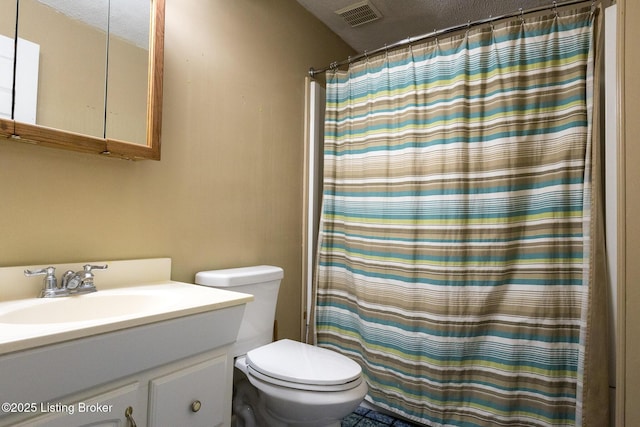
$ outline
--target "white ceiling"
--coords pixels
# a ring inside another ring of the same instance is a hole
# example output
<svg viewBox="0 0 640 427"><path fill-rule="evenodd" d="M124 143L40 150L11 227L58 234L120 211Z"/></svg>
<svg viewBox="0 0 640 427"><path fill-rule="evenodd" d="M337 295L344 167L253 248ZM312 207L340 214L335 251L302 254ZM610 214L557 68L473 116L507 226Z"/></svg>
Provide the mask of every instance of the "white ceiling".
<svg viewBox="0 0 640 427"><path fill-rule="evenodd" d="M368 0L382 15L381 19L353 28L334 12L358 2L362 0L296 0L304 7L326 25L359 53L375 50L408 38L425 34L474 21L518 12L520 8L527 10L544 6L552 7L552 0ZM341 60L346 58L335 58Z"/></svg>

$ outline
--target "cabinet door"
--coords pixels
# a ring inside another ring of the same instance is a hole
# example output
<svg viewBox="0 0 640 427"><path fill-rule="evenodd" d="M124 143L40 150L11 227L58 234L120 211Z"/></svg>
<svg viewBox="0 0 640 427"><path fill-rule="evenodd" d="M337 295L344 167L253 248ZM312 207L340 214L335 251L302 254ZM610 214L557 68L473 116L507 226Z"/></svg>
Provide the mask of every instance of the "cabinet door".
<svg viewBox="0 0 640 427"><path fill-rule="evenodd" d="M222 426L225 420L226 404L229 400L231 391L227 386L227 355L222 355L155 379L150 382L149 416L149 427L172 427L179 426L202 427Z"/></svg>
<svg viewBox="0 0 640 427"><path fill-rule="evenodd" d="M83 427L87 426L96 427L125 427L129 425L125 415L126 408L131 407L133 411L132 415L137 424L142 426L145 418L144 407L144 399L140 405L140 395L138 383L133 383L96 396L71 403L47 402L39 404L38 408L44 415L16 424L16 427Z"/></svg>

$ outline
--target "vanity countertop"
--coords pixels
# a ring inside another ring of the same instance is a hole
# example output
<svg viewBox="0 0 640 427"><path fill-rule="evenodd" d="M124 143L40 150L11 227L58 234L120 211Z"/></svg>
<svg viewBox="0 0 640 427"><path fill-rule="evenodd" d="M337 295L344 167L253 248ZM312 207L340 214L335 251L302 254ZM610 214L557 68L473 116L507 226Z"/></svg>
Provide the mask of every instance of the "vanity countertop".
<svg viewBox="0 0 640 427"><path fill-rule="evenodd" d="M38 298L32 297L0 301L0 355L14 352L149 324L245 304L253 300L252 295L169 280L165 278L150 282L135 282L131 285L117 284L100 289L100 272L96 276L96 284L99 290L93 293L57 298ZM214 325L221 328L225 325Z"/></svg>
<svg viewBox="0 0 640 427"><path fill-rule="evenodd" d="M251 295L177 282L165 282L132 287L106 290L84 295L48 299L36 298L9 301L0 303L0 355L12 352L99 334L224 308L247 303L254 299ZM91 311L81 318L69 311L76 311L84 304L88 305ZM112 307L100 308L95 304L99 298ZM119 299L124 301L134 299L133 303L125 303L126 307L121 308L117 306ZM71 316L69 320L64 319L65 311ZM149 304L144 304L144 299L153 301ZM134 306L141 302L139 310ZM61 320L53 316L63 316ZM107 312L111 308L113 313Z"/></svg>

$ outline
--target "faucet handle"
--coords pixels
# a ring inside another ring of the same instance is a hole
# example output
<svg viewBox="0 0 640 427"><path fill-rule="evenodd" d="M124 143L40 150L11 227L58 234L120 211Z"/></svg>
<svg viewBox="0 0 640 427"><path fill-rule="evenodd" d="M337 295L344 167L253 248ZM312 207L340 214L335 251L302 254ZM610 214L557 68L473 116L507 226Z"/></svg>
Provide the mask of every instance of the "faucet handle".
<svg viewBox="0 0 640 427"><path fill-rule="evenodd" d="M89 273L93 270L100 269L106 269L108 268L108 264L103 265L99 265L85 264L83 267L85 273Z"/></svg>
<svg viewBox="0 0 640 427"><path fill-rule="evenodd" d="M86 289L91 288L95 289L93 281L94 277L93 270L102 270L108 268L108 264L103 265L99 265L85 264L83 267L83 271L78 272L76 276L80 278L80 288Z"/></svg>
<svg viewBox="0 0 640 427"><path fill-rule="evenodd" d="M36 270L32 270L26 269L24 271L24 275L28 277L40 275L51 275L55 274L55 267L50 266L48 267Z"/></svg>
<svg viewBox="0 0 640 427"><path fill-rule="evenodd" d="M44 279L44 289L57 289L57 281L55 275L55 267L50 266L48 267L36 270L31 270L25 269L23 274L27 277L37 276L42 275L46 276Z"/></svg>
<svg viewBox="0 0 640 427"><path fill-rule="evenodd" d="M43 275L44 276L44 281L43 288L40 293L40 297L54 297L63 295L66 291L58 288L57 284L57 280L55 276L55 267L48 267L36 270L24 270L24 275L28 277Z"/></svg>

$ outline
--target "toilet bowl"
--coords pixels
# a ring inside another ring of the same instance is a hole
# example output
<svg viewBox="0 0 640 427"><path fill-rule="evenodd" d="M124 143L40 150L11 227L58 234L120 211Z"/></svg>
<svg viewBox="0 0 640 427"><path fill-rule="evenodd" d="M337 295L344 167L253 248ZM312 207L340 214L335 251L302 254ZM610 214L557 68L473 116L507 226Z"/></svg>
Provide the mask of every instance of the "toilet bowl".
<svg viewBox="0 0 640 427"><path fill-rule="evenodd" d="M247 305L236 343L231 347L237 373L234 377L233 420L236 427L269 427L302 426L313 427L340 426L340 420L349 414L362 402L368 390L367 384L362 377L361 367L353 360L336 352L287 339L272 342L272 328L279 285L284 273L281 268L268 266L250 267L200 272L196 276L196 284L212 286L253 294L255 300Z"/></svg>
<svg viewBox="0 0 640 427"><path fill-rule="evenodd" d="M322 426L339 425L339 421L354 410L363 399L367 392L366 382L362 378L360 366L350 359L332 351L285 339L258 348L247 353L246 357L241 357L236 360L236 365L247 377L250 383L258 390L267 411L273 418L270 425L278 425L277 420L284 425L309 426Z"/></svg>

